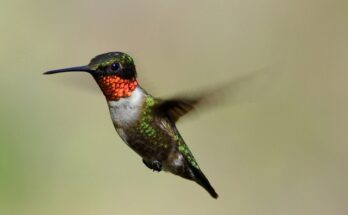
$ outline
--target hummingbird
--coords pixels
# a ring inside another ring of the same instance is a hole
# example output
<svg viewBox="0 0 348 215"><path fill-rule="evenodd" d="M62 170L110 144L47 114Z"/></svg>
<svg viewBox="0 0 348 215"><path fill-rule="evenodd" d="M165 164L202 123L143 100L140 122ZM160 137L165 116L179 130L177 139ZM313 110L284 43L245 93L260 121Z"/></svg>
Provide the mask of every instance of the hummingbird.
<svg viewBox="0 0 348 215"><path fill-rule="evenodd" d="M111 52L98 55L92 59L88 65L47 71L43 74L53 74L67 72L86 72L92 75L94 79L99 86L106 99L113 124L117 132L123 141L141 157L145 166L154 171L160 172L162 170L195 182L201 186L214 198L218 198L218 195L202 171L192 153L179 132L175 124L182 116L195 109L195 107L202 99L202 97L193 98L185 97L166 99L161 99L151 95L138 84L136 67L133 58L127 54L122 52Z"/></svg>

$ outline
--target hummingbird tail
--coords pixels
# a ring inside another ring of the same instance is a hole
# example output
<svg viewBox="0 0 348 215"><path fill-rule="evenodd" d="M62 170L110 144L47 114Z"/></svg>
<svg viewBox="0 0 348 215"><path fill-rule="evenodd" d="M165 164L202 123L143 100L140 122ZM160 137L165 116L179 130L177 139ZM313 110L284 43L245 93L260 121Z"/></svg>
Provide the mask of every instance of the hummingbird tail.
<svg viewBox="0 0 348 215"><path fill-rule="evenodd" d="M201 170L198 169L193 166L190 166L190 168L192 171L194 175L194 180L206 190L213 198L217 199L218 197L218 195L214 189L211 185L210 183Z"/></svg>

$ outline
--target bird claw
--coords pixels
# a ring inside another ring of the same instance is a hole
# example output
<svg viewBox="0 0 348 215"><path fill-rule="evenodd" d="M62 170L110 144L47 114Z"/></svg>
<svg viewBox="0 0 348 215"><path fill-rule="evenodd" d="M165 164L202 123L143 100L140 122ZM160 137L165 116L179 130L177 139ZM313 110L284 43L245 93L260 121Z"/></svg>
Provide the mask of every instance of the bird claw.
<svg viewBox="0 0 348 215"><path fill-rule="evenodd" d="M156 160L157 161L153 161L152 164L153 171L160 172L162 168L162 166L160 162Z"/></svg>
<svg viewBox="0 0 348 215"><path fill-rule="evenodd" d="M155 172L160 172L162 170L162 166L161 162L157 161L158 160L151 161L147 161L143 160L143 162L147 167Z"/></svg>

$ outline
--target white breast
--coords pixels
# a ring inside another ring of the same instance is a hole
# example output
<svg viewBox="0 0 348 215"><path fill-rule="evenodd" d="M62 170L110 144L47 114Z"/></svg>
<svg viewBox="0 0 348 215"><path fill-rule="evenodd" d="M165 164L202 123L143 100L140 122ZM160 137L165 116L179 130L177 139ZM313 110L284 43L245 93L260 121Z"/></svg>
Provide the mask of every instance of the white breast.
<svg viewBox="0 0 348 215"><path fill-rule="evenodd" d="M141 111L141 108L143 104L145 95L144 91L139 87L137 87L134 91L131 96L126 98L122 98L117 101L108 101L108 102L110 113L112 120L116 127L121 127L126 126L135 122L138 118Z"/></svg>

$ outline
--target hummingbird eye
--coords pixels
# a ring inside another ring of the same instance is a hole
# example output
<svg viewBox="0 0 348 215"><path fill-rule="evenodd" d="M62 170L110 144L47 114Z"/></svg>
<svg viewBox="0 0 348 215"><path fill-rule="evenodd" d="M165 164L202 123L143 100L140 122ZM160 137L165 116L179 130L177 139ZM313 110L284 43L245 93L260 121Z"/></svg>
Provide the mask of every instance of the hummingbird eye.
<svg viewBox="0 0 348 215"><path fill-rule="evenodd" d="M113 63L111 66L111 70L113 71L117 71L120 67L119 63Z"/></svg>

